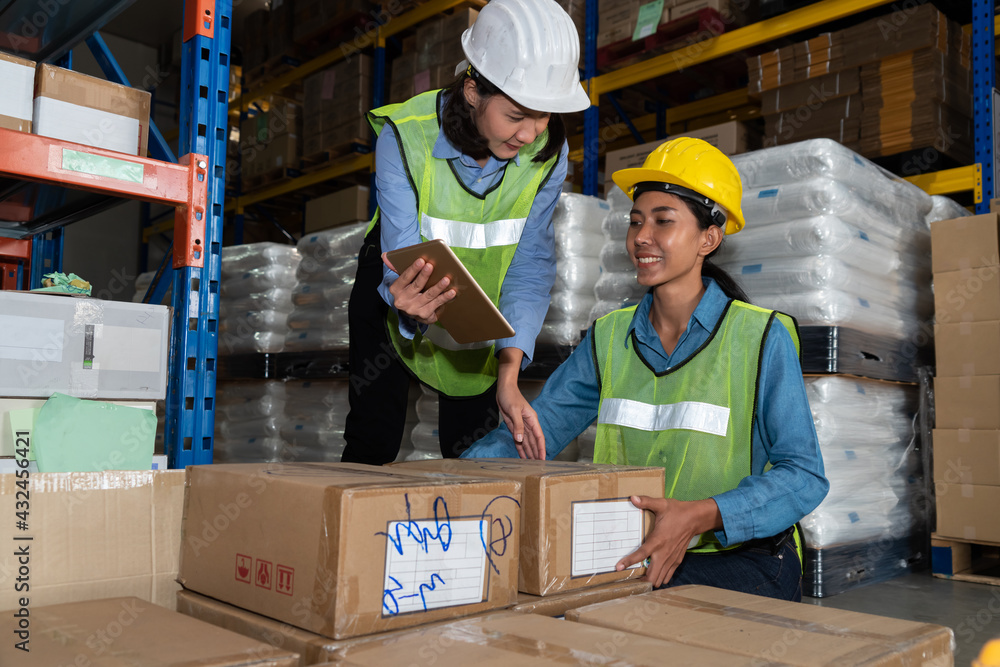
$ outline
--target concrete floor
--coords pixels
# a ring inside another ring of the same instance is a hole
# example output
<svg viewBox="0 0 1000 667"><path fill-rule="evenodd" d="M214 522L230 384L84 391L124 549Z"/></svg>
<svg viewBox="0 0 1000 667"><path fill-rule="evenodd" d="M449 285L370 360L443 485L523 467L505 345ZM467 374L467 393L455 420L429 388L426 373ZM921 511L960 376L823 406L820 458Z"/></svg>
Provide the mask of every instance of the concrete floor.
<svg viewBox="0 0 1000 667"><path fill-rule="evenodd" d="M803 601L827 607L937 624L952 628L955 634L955 667L967 667L978 654L981 648L989 639L1000 638L1000 586L967 583L933 577L929 570L851 590L835 596L824 598L803 597Z"/></svg>

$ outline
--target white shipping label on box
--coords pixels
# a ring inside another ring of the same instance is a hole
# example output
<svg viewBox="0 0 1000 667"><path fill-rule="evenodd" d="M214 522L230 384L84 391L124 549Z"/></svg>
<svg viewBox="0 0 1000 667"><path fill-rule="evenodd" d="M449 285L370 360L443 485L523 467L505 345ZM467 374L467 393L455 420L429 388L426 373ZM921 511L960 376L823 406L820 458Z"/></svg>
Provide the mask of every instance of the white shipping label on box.
<svg viewBox="0 0 1000 667"><path fill-rule="evenodd" d="M32 120L32 102L35 73L34 68L0 59L0 79L3 83L4 89L4 94L0 96L0 116L6 116L28 121Z"/></svg>
<svg viewBox="0 0 1000 667"><path fill-rule="evenodd" d="M138 329L127 327L105 325L100 328L99 338L95 342L97 349L96 354L100 362L101 369L108 371L158 372L158 360L147 352L152 349L159 349L163 342L160 331L153 329Z"/></svg>
<svg viewBox="0 0 1000 667"><path fill-rule="evenodd" d="M387 538L382 616L390 616L458 605L480 603L485 599L484 590L487 562L487 556L481 531L482 519L452 520L442 523L436 520L391 522L386 533Z"/></svg>
<svg viewBox="0 0 1000 667"><path fill-rule="evenodd" d="M21 361L45 361L55 363L62 363L64 340L64 321L57 319L0 314L0 358Z"/></svg>
<svg viewBox="0 0 1000 667"><path fill-rule="evenodd" d="M140 133L140 122L136 119L47 97L37 97L34 101L33 134L39 135L137 156L139 151Z"/></svg>
<svg viewBox="0 0 1000 667"><path fill-rule="evenodd" d="M639 548L643 541L643 511L637 508L628 500L578 502L573 504L573 527L571 576L578 576L608 572L613 572L618 561ZM632 569L642 565L634 564Z"/></svg>

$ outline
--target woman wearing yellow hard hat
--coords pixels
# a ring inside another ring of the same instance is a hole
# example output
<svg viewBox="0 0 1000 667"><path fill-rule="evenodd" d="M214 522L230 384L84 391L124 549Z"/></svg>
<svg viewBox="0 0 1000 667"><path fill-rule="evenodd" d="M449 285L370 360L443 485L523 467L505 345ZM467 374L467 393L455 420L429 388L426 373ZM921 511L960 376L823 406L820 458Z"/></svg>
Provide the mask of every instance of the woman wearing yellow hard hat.
<svg viewBox="0 0 1000 667"><path fill-rule="evenodd" d="M351 407L346 423L343 461L383 464L396 459L405 425L408 388L413 377L439 394L440 447L443 457L453 457L502 420L527 444L543 437L533 411L518 389L518 374L531 358L555 278L555 248L552 215L566 177L568 145L560 113L582 111L591 104L579 80L579 36L570 16L553 0L491 0L461 37L464 59L451 86L371 111L368 119L378 135L375 151L375 180L378 209L363 243L349 308ZM382 253L432 239L444 239L515 330L514 336L493 342L458 344L437 321L438 310L456 295L445 280L428 285L432 267L420 260L409 266L392 267Z"/></svg>
<svg viewBox="0 0 1000 667"><path fill-rule="evenodd" d="M710 262L726 235L736 234L745 224L741 210L742 183L734 165L722 152L702 140L684 137L667 141L651 153L642 167L617 171L612 178L633 200L626 245L636 268L639 283L650 288L639 304L599 318L570 358L555 371L533 404L545 436L545 451L530 452L530 456L552 458L596 419L597 429L594 457L596 463L660 466L666 470L664 498L632 497L633 505L654 513L654 523L641 548L623 556L616 566L619 570L645 561L653 585L702 584L790 600L801 599L801 564L795 545L794 524L820 504L829 489L802 378L796 325L792 317L753 306L733 279ZM517 456L509 433L501 427L473 445L463 457Z"/></svg>

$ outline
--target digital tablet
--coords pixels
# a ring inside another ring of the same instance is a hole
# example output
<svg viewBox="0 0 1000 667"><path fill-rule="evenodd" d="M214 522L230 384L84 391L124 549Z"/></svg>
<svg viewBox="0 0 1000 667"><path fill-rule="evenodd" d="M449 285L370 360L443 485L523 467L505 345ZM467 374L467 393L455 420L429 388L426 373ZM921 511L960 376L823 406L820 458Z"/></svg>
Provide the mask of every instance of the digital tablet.
<svg viewBox="0 0 1000 667"><path fill-rule="evenodd" d="M426 287L433 286L446 276L450 278L449 289L457 289L457 296L438 310L438 322L457 343L465 344L510 337L515 333L513 329L444 240L437 239L387 252L387 258L400 274L420 257L434 266Z"/></svg>

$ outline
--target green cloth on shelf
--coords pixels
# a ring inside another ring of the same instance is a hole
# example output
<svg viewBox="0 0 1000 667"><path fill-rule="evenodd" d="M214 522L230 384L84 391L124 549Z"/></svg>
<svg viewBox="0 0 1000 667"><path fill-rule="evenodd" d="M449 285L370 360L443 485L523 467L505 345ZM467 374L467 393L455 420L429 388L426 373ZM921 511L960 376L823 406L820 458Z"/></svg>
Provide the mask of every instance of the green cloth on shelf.
<svg viewBox="0 0 1000 667"><path fill-rule="evenodd" d="M35 460L33 441L33 434L35 422L40 408L26 408L28 409L11 410L7 412L11 431L11 442L14 446L15 456L18 459L25 458L17 453L19 448L18 443L19 438L18 433L23 434L19 437L26 439L29 444L29 448L27 460Z"/></svg>
<svg viewBox="0 0 1000 667"><path fill-rule="evenodd" d="M50 273L44 275L45 282L52 283L40 288L32 290L30 292L39 293L54 293L91 295L92 289L91 284L74 273L67 274L61 273Z"/></svg>

